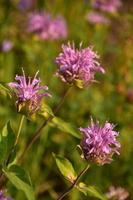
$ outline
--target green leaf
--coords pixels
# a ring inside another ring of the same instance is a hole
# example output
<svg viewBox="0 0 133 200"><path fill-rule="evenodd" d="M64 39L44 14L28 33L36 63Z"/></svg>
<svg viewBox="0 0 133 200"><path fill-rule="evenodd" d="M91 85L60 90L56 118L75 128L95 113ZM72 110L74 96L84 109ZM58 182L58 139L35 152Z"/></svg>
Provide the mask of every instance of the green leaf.
<svg viewBox="0 0 133 200"><path fill-rule="evenodd" d="M44 102L43 103L39 112L39 114L45 117L46 119L47 115L48 114L52 116L54 116L54 114L50 106Z"/></svg>
<svg viewBox="0 0 133 200"><path fill-rule="evenodd" d="M58 155L53 154L54 157L57 165L60 171L65 178L71 182L73 182L76 178L77 176L75 171L72 165L69 160L65 158Z"/></svg>
<svg viewBox="0 0 133 200"><path fill-rule="evenodd" d="M28 177L23 169L18 166L14 165L15 166L12 166L8 169L3 169L3 171L6 176L10 181L18 190L22 190L25 194L28 200L35 200L35 196L34 191L31 185L30 184L29 178Z"/></svg>
<svg viewBox="0 0 133 200"><path fill-rule="evenodd" d="M14 145L15 139L15 135L11 127L10 122L9 122L3 127L2 132L2 137L6 139L7 141L8 146L7 144L7 150L9 151Z"/></svg>
<svg viewBox="0 0 133 200"><path fill-rule="evenodd" d="M52 121L54 125L56 125L61 131L66 132L70 134L79 139L81 138L80 134L79 134L77 129L76 131L76 127L75 129L70 123L68 123L57 117L54 117Z"/></svg>
<svg viewBox="0 0 133 200"><path fill-rule="evenodd" d="M14 172L16 175L17 176L22 180L28 184L31 185L30 177L29 176L25 171L24 169L17 165L11 165L9 169L7 169L11 172Z"/></svg>
<svg viewBox="0 0 133 200"><path fill-rule="evenodd" d="M10 91L5 83L0 82L0 93L5 96L9 95L10 96L11 96Z"/></svg>
<svg viewBox="0 0 133 200"><path fill-rule="evenodd" d="M15 135L10 125L10 122L8 122L3 128L1 133L0 134L0 156L1 154L0 159L0 163L2 163L7 160L8 157L11 152L14 145L15 139Z"/></svg>
<svg viewBox="0 0 133 200"><path fill-rule="evenodd" d="M75 84L78 88L83 89L84 85L83 81L81 80L77 80L79 79L75 80Z"/></svg>
<svg viewBox="0 0 133 200"><path fill-rule="evenodd" d="M77 187L78 190L82 192L86 195L92 196L102 200L107 200L107 198L99 191L100 190L95 187L93 186L88 186L82 182L80 182Z"/></svg>

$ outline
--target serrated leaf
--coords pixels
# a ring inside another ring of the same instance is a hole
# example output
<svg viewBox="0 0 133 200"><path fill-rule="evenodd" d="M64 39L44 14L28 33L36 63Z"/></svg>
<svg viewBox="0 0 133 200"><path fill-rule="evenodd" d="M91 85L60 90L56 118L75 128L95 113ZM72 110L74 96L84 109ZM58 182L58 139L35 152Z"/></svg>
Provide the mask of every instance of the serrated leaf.
<svg viewBox="0 0 133 200"><path fill-rule="evenodd" d="M102 200L107 200L107 198L99 191L100 190L93 186L88 186L84 183L82 182L78 184L77 189L78 189L86 195L92 196Z"/></svg>
<svg viewBox="0 0 133 200"><path fill-rule="evenodd" d="M61 156L53 154L54 157L57 165L60 171L65 178L72 182L76 179L77 176L75 171L70 161L67 159Z"/></svg>
<svg viewBox="0 0 133 200"><path fill-rule="evenodd" d="M10 122L8 122L3 128L1 133L0 134L0 156L1 154L0 158L0 162L3 163L5 160L6 162L6 160L11 152L14 145L15 139L15 135L10 125Z"/></svg>
<svg viewBox="0 0 133 200"><path fill-rule="evenodd" d="M24 169L20 169L19 166L15 167L17 166L13 167L13 171L12 172L10 167L10 170L4 169L3 170L3 171L5 175L9 180L18 190L22 190L25 194L28 200L35 200L35 195L33 189L31 185L27 183L26 179L25 181L26 178L22 175L24 171L22 170Z"/></svg>
<svg viewBox="0 0 133 200"><path fill-rule="evenodd" d="M56 125L61 131L66 132L70 134L79 139L81 138L80 134L78 133L78 129L77 131L70 123L68 123L61 119L57 117L54 117L52 121L54 125Z"/></svg>

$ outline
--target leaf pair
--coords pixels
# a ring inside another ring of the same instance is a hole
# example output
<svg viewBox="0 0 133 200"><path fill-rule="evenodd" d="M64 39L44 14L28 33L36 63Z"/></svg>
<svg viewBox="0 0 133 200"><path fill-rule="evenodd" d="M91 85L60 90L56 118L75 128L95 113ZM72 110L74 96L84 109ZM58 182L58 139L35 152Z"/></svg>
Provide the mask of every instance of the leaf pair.
<svg viewBox="0 0 133 200"><path fill-rule="evenodd" d="M58 168L59 168L60 171L63 176L72 183L76 180L77 176L77 175L70 161L67 159L58 155L53 154L54 157ZM102 200L106 200L106 198L96 187L92 186L87 186L85 183L81 182L76 185L76 187L77 189L86 195L92 196Z"/></svg>

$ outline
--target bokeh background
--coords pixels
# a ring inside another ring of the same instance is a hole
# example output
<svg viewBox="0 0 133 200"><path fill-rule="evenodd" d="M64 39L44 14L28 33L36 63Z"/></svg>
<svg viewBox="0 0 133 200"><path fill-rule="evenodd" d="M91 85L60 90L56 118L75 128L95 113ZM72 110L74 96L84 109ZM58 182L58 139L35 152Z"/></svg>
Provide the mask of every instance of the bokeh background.
<svg viewBox="0 0 133 200"><path fill-rule="evenodd" d="M78 48L80 42L83 42L83 47L90 45L94 46L94 50L96 50L100 56L100 60L107 73L104 75L97 75L96 78L99 82L93 84L89 87L83 90L73 87L71 91L66 99L62 108L57 115L65 121L70 122L75 128L87 126L90 121L90 116L102 122L108 120L116 124L116 130L120 132L119 140L122 146L120 156L117 156L111 164L100 167L95 165L90 168L88 172L83 178L86 183L97 186L104 194L111 185L124 187L130 194L129 199L133 199L133 13L133 0L123 0L119 9L114 13L109 13L105 12L104 15L109 21L109 23L92 23L86 17L88 13L94 10L89 0L26 0L0 0L0 81L5 83L13 81L16 74L21 74L23 68L26 74L33 76L38 69L40 78L41 76L42 84L48 85L52 98L47 100L48 104L54 109L63 95L68 86L55 76L57 68L54 60L61 50L61 45L73 40ZM31 177L38 200L47 200L56 199L59 194L67 188L69 184L62 176L58 170L52 156L52 152L62 155L70 159L78 173L84 167L85 163L81 159L76 147L80 141L71 135L50 124L44 129L40 139L34 144L26 156L22 166L27 170ZM29 13L42 10L49 13L54 17L60 15L64 16L67 26L67 37L55 39L41 39L35 34L27 31ZM21 115L16 112L11 100L1 90L0 95L0 127L2 128L5 123L10 120L14 130L17 130ZM19 142L19 153L21 153L26 143L44 119L40 117L35 120L25 120L21 135ZM9 183L7 183L8 191L15 200L22 200L26 199L23 193L17 190ZM75 189L66 199L74 200L93 199L92 197L86 197ZM8 43L7 48L3 45Z"/></svg>

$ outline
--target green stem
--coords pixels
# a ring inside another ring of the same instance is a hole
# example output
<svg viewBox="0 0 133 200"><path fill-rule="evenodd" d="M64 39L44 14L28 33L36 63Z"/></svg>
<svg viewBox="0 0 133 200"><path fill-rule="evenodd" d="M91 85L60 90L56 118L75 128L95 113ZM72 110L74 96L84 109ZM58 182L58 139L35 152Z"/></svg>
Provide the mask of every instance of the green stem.
<svg viewBox="0 0 133 200"><path fill-rule="evenodd" d="M89 168L90 166L88 163L87 165L80 173L77 177L76 179L70 187L56 200L62 200L65 196L71 192L73 188L77 186L78 182L80 179L86 172Z"/></svg>
<svg viewBox="0 0 133 200"><path fill-rule="evenodd" d="M17 134L16 139L14 146L16 146L18 142L21 131L24 120L25 116L23 115L22 115L19 125Z"/></svg>
<svg viewBox="0 0 133 200"><path fill-rule="evenodd" d="M18 162L22 162L27 151L29 151L29 150L31 147L40 136L42 132L41 132L46 125L50 122L51 122L54 117L60 109L63 104L66 97L70 91L71 87L70 86L63 96L60 101L58 105L54 111L54 115L49 117L49 118L42 123L42 124L33 135L32 137L27 144L22 154L18 160Z"/></svg>

